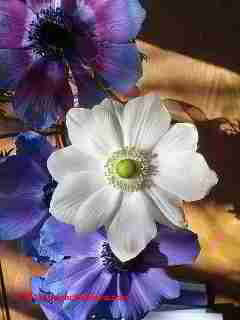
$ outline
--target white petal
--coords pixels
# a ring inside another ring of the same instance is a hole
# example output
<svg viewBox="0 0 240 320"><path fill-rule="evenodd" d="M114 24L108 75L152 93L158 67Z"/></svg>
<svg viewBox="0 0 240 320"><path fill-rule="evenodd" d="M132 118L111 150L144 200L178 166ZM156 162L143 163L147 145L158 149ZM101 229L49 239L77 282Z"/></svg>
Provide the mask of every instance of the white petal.
<svg viewBox="0 0 240 320"><path fill-rule="evenodd" d="M197 149L198 137L198 133L197 128L193 125L189 123L178 123L174 125L173 125L169 131L160 139L158 143L154 149L154 152L158 152L159 156L166 153L167 152L196 151Z"/></svg>
<svg viewBox="0 0 240 320"><path fill-rule="evenodd" d="M161 136L165 134L169 128L171 119L170 115L160 98L158 94L149 94L145 96L138 97L129 101L125 107L123 117L123 123L122 123L124 135L124 141L125 145L132 145L137 146L142 149L151 149L157 143Z"/></svg>
<svg viewBox="0 0 240 320"><path fill-rule="evenodd" d="M169 225L170 227L175 226L181 227L181 228L185 226L185 222L184 213L182 205L182 201L179 198L172 194L164 190L157 186L153 186L150 188L145 190L146 194L148 194L153 200L156 205L159 209L159 211L155 217L156 221L161 224Z"/></svg>
<svg viewBox="0 0 240 320"><path fill-rule="evenodd" d="M128 193L124 194L123 202L120 208L108 229L108 238L110 246L114 254L122 261L127 261L137 256L156 235L157 232L156 225L152 217L152 211L155 210L153 203L141 192L134 193Z"/></svg>
<svg viewBox="0 0 240 320"><path fill-rule="evenodd" d="M107 98L106 98L98 105L93 108L93 111L96 108L102 108L110 112L116 113L114 112L117 111L117 115L119 112L119 114L123 113L124 107L124 105L118 101Z"/></svg>
<svg viewBox="0 0 240 320"><path fill-rule="evenodd" d="M122 199L122 192L110 186L106 186L93 194L85 201L83 203L80 207L77 213L73 222L76 228L76 231L81 232L89 232L94 231L102 226L111 222L113 218L117 211L120 207Z"/></svg>
<svg viewBox="0 0 240 320"><path fill-rule="evenodd" d="M52 153L47 162L47 166L50 173L55 180L59 183L66 175L71 174L76 174L82 171L93 171L104 174L104 164L102 160L93 157L87 154L83 153L77 148L72 145L67 147L63 148Z"/></svg>
<svg viewBox="0 0 240 320"><path fill-rule="evenodd" d="M208 194L210 190L218 181L216 173L209 168L204 158L201 154L194 152L187 151L182 153L171 152L164 154L159 154L158 159L158 173L153 179L154 182L163 189L178 196L181 199L187 201L194 201L199 200L203 198Z"/></svg>
<svg viewBox="0 0 240 320"><path fill-rule="evenodd" d="M95 106L93 109L97 108L101 107L99 108L104 108L105 110L112 111L113 107L115 103L115 100L114 102L110 99L107 98L103 100L100 104Z"/></svg>
<svg viewBox="0 0 240 320"><path fill-rule="evenodd" d="M94 111L96 107L97 108L102 108L112 113L113 117L117 119L121 127L122 128L121 123L122 125L124 109L124 105L118 101L107 98L106 98L98 105L93 108ZM121 138L122 144L123 142L123 132ZM122 129L120 130L122 131Z"/></svg>
<svg viewBox="0 0 240 320"><path fill-rule="evenodd" d="M97 151L89 140L90 139L90 135L86 124L88 124L91 120L91 113L92 111L88 109L78 108L71 108L66 115L66 125L68 130L68 134L69 138L72 143L80 148L82 152L93 155L98 152Z"/></svg>
<svg viewBox="0 0 240 320"><path fill-rule="evenodd" d="M94 193L105 186L105 182L103 177L91 172L80 172L82 173L69 175L65 176L63 180L59 183L53 194L52 199L50 205L50 213L57 219L63 222L72 224L75 216L79 208L84 201Z"/></svg>
<svg viewBox="0 0 240 320"><path fill-rule="evenodd" d="M123 139L121 127L117 118L112 112L108 110L98 106L91 110L88 110L80 108L71 108L67 114L66 121L69 137L73 145L80 149L80 151L99 157L105 157L114 150L120 149L123 145Z"/></svg>

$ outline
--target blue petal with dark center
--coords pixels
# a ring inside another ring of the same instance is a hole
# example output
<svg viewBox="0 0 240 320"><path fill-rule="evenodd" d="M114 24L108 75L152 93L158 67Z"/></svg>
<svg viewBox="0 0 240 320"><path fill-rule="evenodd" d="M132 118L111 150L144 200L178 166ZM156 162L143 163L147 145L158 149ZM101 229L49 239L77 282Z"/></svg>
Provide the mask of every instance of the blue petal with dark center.
<svg viewBox="0 0 240 320"><path fill-rule="evenodd" d="M65 300L63 304L59 305L56 311L49 303L47 312L56 315L67 316L71 319L86 319L92 315L101 318L107 316L115 319L124 318L128 320L137 320L143 317L146 313L159 307L162 303L167 304L170 299L177 303L180 294L184 295L182 302L191 305L198 302L202 299L202 295L196 294L194 302L188 295L186 289L182 288L179 282L170 278L165 269L168 265L168 258L171 263L171 256L175 254L172 250L161 252L158 238L154 239L137 257L124 263L120 261L113 255L107 242L105 232L101 230L81 236L76 233L72 226L66 225L51 217L43 226L40 233L40 242L42 247L50 248L56 253L65 255L69 254L68 260L63 260L52 266L43 281L41 288L54 294L67 294L75 297L71 300ZM189 238L192 243L190 250L195 246L196 253L199 245L195 243L195 238ZM165 234L164 243L171 242L171 233ZM189 256L193 261L196 256L191 253ZM85 294L85 299L77 298L76 294L80 297ZM46 313L46 303L42 306ZM95 294L95 299L90 297ZM150 259L150 256L158 257Z"/></svg>

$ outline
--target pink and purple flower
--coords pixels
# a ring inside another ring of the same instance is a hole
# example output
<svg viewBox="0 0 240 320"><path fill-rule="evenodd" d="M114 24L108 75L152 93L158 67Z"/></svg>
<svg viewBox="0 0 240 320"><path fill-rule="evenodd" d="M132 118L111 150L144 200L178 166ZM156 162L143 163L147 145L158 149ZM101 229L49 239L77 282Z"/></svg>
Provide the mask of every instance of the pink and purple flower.
<svg viewBox="0 0 240 320"><path fill-rule="evenodd" d="M30 123L35 127L48 127L64 116L66 111L73 106L74 100L69 78L71 72L78 90L78 98L81 106L89 107L100 101L104 96L105 89L126 93L134 87L141 74L141 56L134 41L140 29L145 16L145 11L137 0L7 0L0 0L0 89L11 89L15 91L13 103L14 108L20 118Z"/></svg>

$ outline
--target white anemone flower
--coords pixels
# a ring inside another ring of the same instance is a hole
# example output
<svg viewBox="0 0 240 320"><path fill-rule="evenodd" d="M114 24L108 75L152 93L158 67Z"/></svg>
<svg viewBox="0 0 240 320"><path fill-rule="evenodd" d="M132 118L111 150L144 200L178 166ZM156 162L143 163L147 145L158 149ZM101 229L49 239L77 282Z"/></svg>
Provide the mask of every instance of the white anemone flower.
<svg viewBox="0 0 240 320"><path fill-rule="evenodd" d="M218 181L216 174L208 166L203 156L197 152L198 132L194 125L186 123L180 123L170 126L171 118L160 97L156 94L151 94L133 99L124 106L107 99L92 109L74 108L67 113L66 121L71 145L53 153L48 160L48 168L52 177L59 183L53 194L50 206L50 211L56 218L63 222L74 225L77 232L89 232L105 226L112 251L121 261L127 261L137 256L156 235L157 231L156 222L173 226L185 227L184 213L182 207L182 201L195 201L203 198Z"/></svg>

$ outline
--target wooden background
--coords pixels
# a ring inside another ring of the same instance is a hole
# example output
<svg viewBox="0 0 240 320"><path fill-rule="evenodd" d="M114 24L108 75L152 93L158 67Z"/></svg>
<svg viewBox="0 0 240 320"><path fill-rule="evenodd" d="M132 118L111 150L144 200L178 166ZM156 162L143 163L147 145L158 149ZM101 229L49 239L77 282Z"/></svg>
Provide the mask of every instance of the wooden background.
<svg viewBox="0 0 240 320"><path fill-rule="evenodd" d="M240 4L238 0L208 0L194 1L184 0L180 1L172 0L147 0L141 2L148 7L148 16L140 37L144 42L138 42L139 47L148 57L148 61L144 63L144 75L139 84L142 94L152 90L157 90L166 98L175 99L186 103L185 112L197 121L200 135L200 149L204 154L210 166L218 172L220 179L220 183L206 200L199 202L185 205L186 216L192 230L198 234L202 247L202 251L195 265L191 268L176 268L171 270L172 274L186 278L203 280L207 282L216 303L227 302L240 305L240 240L239 199L240 181L239 158L240 135L238 135L240 115L240 21L239 17L240 9ZM5 289L2 293L2 319L43 319L42 313L34 306L16 298L16 293L30 290L30 279L32 275L42 274L44 270L39 266L32 263L30 259L21 256L15 244L1 241L0 252L3 278ZM235 315L226 315L226 319L238 319L237 309ZM234 135L226 135L230 132L238 133ZM6 313L6 300L8 307Z"/></svg>

